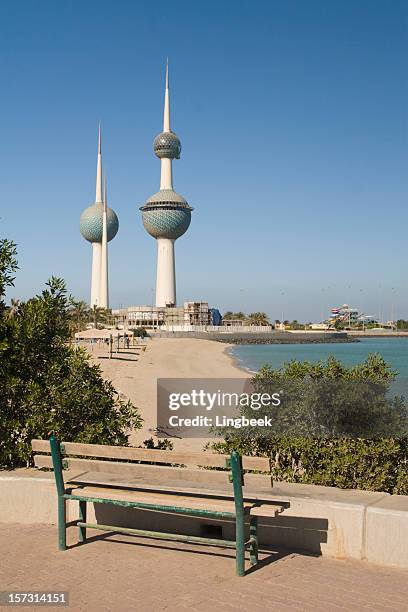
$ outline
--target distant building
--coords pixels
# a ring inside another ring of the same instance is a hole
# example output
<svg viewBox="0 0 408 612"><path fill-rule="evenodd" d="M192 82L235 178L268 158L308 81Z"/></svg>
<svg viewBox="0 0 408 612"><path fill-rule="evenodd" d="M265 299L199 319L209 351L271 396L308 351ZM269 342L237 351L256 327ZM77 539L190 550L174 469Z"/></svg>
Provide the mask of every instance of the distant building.
<svg viewBox="0 0 408 612"><path fill-rule="evenodd" d="M329 324L325 322L321 322L323 323L313 323L310 325L310 329L313 330L319 330L324 331L329 329Z"/></svg>
<svg viewBox="0 0 408 612"><path fill-rule="evenodd" d="M169 327L180 326L203 325L217 325L217 323L212 323L212 318L211 311L219 314L218 310L209 308L208 302L200 301L190 301L184 303L183 307L136 306L120 309L116 309L112 310L112 317L114 325L121 327L132 328L142 327L153 330L159 329L163 326Z"/></svg>
<svg viewBox="0 0 408 612"><path fill-rule="evenodd" d="M192 325L206 325L210 324L210 320L209 307L208 302L202 302L204 301L196 302L191 301L189 302L184 302L184 323Z"/></svg>
<svg viewBox="0 0 408 612"><path fill-rule="evenodd" d="M245 320L241 319L227 319L223 318L222 325L226 327L240 327L247 326L248 324Z"/></svg>

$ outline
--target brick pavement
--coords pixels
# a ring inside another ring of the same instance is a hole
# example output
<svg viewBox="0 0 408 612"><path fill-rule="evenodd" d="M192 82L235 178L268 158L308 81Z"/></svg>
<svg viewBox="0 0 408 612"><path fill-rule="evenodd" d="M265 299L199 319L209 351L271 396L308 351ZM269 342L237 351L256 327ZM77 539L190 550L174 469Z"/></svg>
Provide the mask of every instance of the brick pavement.
<svg viewBox="0 0 408 612"><path fill-rule="evenodd" d="M37 525L31 526L2 524L0 528L0 590L66 590L70 592L70 610L103 611L198 611L217 610L254 612L264 610L363 611L367 610L390 611L408 611L408 571L374 566L363 562L334 560L296 554L270 553L261 555L264 565L243 578L235 577L233 551L229 550L150 540L117 534L113 535L91 531L89 542L60 553L56 548L57 536L55 527ZM73 543L77 531L71 527L68 541ZM51 611L64 608L46 607Z"/></svg>

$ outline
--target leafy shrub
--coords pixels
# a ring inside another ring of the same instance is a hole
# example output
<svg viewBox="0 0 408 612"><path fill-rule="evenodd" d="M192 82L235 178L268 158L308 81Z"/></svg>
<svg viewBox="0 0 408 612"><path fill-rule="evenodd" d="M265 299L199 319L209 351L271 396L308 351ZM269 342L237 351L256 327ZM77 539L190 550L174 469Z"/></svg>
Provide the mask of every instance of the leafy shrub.
<svg viewBox="0 0 408 612"><path fill-rule="evenodd" d="M235 449L246 455L270 457L273 478L278 481L331 486L346 489L359 489L408 495L408 437L384 437L368 438L358 437L300 436L278 435L263 436L223 429L219 432L224 436L224 441L213 444L213 449L219 452L228 453ZM314 363L293 361L278 370L266 366L252 379L256 390L269 389L271 381L322 380L371 381L378 385L380 396L389 389L389 385L396 375L379 355L371 355L364 363L348 368L333 358L324 363ZM401 407L402 402L380 405L391 410L396 405L398 411ZM370 414L370 407L363 404L361 408ZM341 391L345 394L348 388L346 385ZM304 416L304 412L300 411L299 415Z"/></svg>
<svg viewBox="0 0 408 612"><path fill-rule="evenodd" d="M47 438L52 434L71 441L90 443L127 445L129 429L140 428L142 420L138 411L131 403L122 401L109 381L103 379L99 365L92 364L85 350L72 348L69 344L70 326L69 308L71 304L63 281L55 278L51 279L42 293L24 303L11 315L4 302L4 294L7 287L13 284L12 272L17 268L15 247L12 243L2 240L0 247L0 468L13 468L30 464L31 458L30 442L34 438Z"/></svg>
<svg viewBox="0 0 408 612"><path fill-rule="evenodd" d="M134 336L134 337L138 337L142 338L149 337L149 335L145 328L141 327L139 327L133 330Z"/></svg>

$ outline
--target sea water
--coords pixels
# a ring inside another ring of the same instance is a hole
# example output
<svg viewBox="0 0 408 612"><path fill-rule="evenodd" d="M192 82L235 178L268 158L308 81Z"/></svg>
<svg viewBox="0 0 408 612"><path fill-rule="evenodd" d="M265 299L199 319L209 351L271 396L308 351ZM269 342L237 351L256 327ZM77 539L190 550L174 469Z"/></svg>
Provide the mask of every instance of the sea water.
<svg viewBox="0 0 408 612"><path fill-rule="evenodd" d="M365 360L369 354L379 353L392 368L398 372L398 380L408 384L408 338L402 337L388 338L361 338L359 342L343 343L293 344L236 345L229 351L239 366L252 372L257 372L263 365L267 364L274 368L276 368L293 359L313 362L325 360L331 355L347 366L351 366L360 363Z"/></svg>

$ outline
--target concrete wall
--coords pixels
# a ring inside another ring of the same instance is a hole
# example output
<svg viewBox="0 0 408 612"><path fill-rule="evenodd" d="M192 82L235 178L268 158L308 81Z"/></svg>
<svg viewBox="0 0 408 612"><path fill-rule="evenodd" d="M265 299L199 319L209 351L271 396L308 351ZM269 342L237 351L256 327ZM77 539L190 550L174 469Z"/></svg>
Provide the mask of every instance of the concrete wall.
<svg viewBox="0 0 408 612"><path fill-rule="evenodd" d="M271 491L275 500L287 506L283 513L274 519L260 518L260 547L273 548L284 548L291 551L302 551L337 558L348 558L364 560L382 565L408 568L408 496L392 496L382 493L347 490L316 486L276 483ZM56 495L53 474L34 470L18 470L13 472L0 472L0 522L56 524ZM88 521L104 524L200 535L205 531L207 525L216 525L222 527L222 538L234 539L233 524L229 521L218 521L94 504L89 504ZM77 518L78 504L70 501L68 505L68 520L72 521Z"/></svg>

